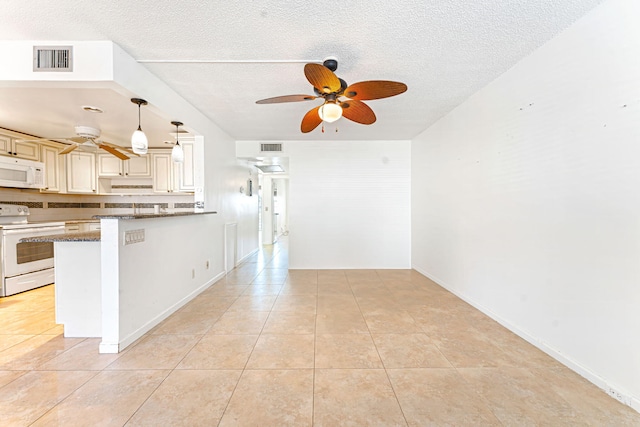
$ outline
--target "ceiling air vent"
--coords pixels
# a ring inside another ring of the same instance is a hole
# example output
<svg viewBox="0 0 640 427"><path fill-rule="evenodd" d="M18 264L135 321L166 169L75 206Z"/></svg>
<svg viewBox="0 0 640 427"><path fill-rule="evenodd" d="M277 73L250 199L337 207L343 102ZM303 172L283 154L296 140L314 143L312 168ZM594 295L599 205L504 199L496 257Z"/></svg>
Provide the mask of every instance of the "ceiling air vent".
<svg viewBox="0 0 640 427"><path fill-rule="evenodd" d="M260 146L260 151L263 152L282 152L282 143L261 143Z"/></svg>
<svg viewBox="0 0 640 427"><path fill-rule="evenodd" d="M33 72L42 71L73 71L72 62L72 46L34 46L33 51Z"/></svg>

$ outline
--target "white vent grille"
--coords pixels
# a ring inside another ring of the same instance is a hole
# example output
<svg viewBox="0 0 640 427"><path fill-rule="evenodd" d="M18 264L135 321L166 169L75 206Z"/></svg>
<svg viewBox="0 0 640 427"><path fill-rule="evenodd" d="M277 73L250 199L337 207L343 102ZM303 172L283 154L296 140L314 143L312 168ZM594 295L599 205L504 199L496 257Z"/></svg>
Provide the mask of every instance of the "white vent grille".
<svg viewBox="0 0 640 427"><path fill-rule="evenodd" d="M72 63L72 46L34 46L33 51L33 71L73 71Z"/></svg>
<svg viewBox="0 0 640 427"><path fill-rule="evenodd" d="M260 146L260 151L263 152L282 152L282 143L261 143Z"/></svg>

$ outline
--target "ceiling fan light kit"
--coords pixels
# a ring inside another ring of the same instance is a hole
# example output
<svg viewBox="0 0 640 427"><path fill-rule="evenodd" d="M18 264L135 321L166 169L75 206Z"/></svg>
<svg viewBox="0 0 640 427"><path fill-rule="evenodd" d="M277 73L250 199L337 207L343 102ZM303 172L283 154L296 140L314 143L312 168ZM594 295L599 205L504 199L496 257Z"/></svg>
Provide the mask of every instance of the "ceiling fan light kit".
<svg viewBox="0 0 640 427"><path fill-rule="evenodd" d="M322 105L318 111L319 117L324 121L330 123L337 121L341 117L343 112L340 106L334 102L327 102Z"/></svg>
<svg viewBox="0 0 640 427"><path fill-rule="evenodd" d="M170 123L176 127L176 143L173 148L171 154L172 160L176 163L184 163L184 152L182 148L179 143L179 126L183 126L183 123L178 121L173 121Z"/></svg>
<svg viewBox="0 0 640 427"><path fill-rule="evenodd" d="M146 136L141 128L141 122L140 111L142 105L147 105L147 101L143 99L139 98L132 98L131 102L138 105L138 112L139 124L137 130L132 134L131 141L132 148L134 153L143 155L147 153L148 147L148 141Z"/></svg>
<svg viewBox="0 0 640 427"><path fill-rule="evenodd" d="M307 112L302 120L301 131L308 134L324 121L329 123L336 122L341 116L360 124L370 125L376 121L376 116L372 109L362 101L379 99L399 95L407 90L407 86L400 82L379 80L371 81L364 81L349 85L345 81L334 74L338 66L337 60L333 58L327 58L322 64L312 63L307 63L304 68L305 77L313 86L315 95L287 95L264 99L255 102L259 104L264 104L307 101L323 97L325 103Z"/></svg>

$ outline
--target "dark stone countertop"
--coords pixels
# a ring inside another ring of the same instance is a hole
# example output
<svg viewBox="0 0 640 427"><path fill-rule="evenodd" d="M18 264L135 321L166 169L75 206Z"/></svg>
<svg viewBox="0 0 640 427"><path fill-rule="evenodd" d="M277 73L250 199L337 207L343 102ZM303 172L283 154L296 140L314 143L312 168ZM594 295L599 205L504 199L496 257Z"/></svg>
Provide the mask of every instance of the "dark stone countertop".
<svg viewBox="0 0 640 427"><path fill-rule="evenodd" d="M101 235L100 231L94 231L90 232L81 232L67 233L52 235L48 235L25 238L21 239L20 242L99 242L101 239Z"/></svg>
<svg viewBox="0 0 640 427"><path fill-rule="evenodd" d="M96 215L92 218L99 219L125 219L123 220L138 219L161 218L170 217L185 216L196 215L215 214L218 212L212 211L208 212L184 212L166 213L162 213L154 214L156 213L146 214L124 214L102 215Z"/></svg>

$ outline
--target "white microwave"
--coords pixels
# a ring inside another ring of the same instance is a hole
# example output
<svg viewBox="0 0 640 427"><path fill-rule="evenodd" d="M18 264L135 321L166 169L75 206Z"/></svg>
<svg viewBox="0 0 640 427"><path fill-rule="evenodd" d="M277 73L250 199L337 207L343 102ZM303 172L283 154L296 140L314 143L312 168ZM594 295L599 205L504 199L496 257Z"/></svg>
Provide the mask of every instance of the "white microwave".
<svg viewBox="0 0 640 427"><path fill-rule="evenodd" d="M44 163L28 160L0 156L0 187L32 188L39 189L44 188Z"/></svg>

